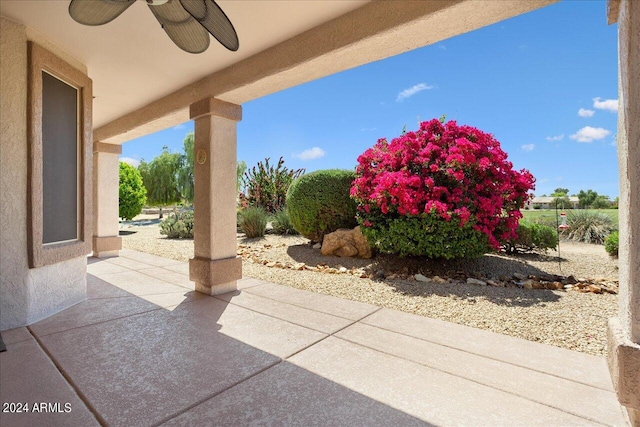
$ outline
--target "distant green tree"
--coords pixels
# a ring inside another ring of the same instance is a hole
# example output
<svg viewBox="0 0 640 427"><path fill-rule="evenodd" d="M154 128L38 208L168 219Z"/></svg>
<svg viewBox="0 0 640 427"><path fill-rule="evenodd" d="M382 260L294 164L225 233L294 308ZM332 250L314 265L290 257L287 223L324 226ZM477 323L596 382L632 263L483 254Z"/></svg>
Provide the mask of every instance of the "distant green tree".
<svg viewBox="0 0 640 427"><path fill-rule="evenodd" d="M565 188L556 188L552 194L550 195L553 197L560 197L567 196L569 192L569 189Z"/></svg>
<svg viewBox="0 0 640 427"><path fill-rule="evenodd" d="M582 190L578 193L579 204L581 208L590 208L598 197L598 193L593 190L590 189L586 191Z"/></svg>
<svg viewBox="0 0 640 427"><path fill-rule="evenodd" d="M611 201L610 201L608 196L604 195L598 195L594 201L591 206L594 209L607 209L611 208Z"/></svg>
<svg viewBox="0 0 640 427"><path fill-rule="evenodd" d="M163 218L162 207L171 204L179 202L181 199L178 183L178 176L183 163L183 156L179 153L171 153L165 145L161 154L156 157L148 164L143 159L139 166L139 170L142 176L144 184L147 190L148 201L151 205L160 207L159 218Z"/></svg>
<svg viewBox="0 0 640 427"><path fill-rule="evenodd" d="M191 204L193 203L194 195L194 133L190 132L185 137L183 142L184 152L182 159L182 166L178 173L178 182L179 190L183 199L187 202Z"/></svg>
<svg viewBox="0 0 640 427"><path fill-rule="evenodd" d="M572 209L572 203L568 197L569 189L565 188L556 188L552 194L551 192L551 197L554 197L553 202L552 200L551 206L558 209Z"/></svg>
<svg viewBox="0 0 640 427"><path fill-rule="evenodd" d="M552 207L560 209L572 209L573 206L569 198L565 195L566 196L562 196L554 197L554 198L551 205Z"/></svg>
<svg viewBox="0 0 640 427"><path fill-rule="evenodd" d="M147 192L142 179L140 172L133 166L123 162L119 162L119 217L129 220L140 214L145 203Z"/></svg>

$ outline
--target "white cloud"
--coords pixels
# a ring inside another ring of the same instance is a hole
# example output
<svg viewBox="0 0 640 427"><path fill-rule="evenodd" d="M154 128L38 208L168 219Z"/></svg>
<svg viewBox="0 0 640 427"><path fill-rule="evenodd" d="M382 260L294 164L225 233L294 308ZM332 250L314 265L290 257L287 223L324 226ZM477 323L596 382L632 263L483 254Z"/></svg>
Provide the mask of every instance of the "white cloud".
<svg viewBox="0 0 640 427"><path fill-rule="evenodd" d="M578 115L581 117L591 117L596 113L594 112L596 111L582 108L580 108L578 112Z"/></svg>
<svg viewBox="0 0 640 427"><path fill-rule="evenodd" d="M129 157L119 157L119 161L126 163L133 166L137 168L140 163L140 160Z"/></svg>
<svg viewBox="0 0 640 427"><path fill-rule="evenodd" d="M175 126L172 128L175 130L181 130L186 128L186 125L184 124L180 124Z"/></svg>
<svg viewBox="0 0 640 427"><path fill-rule="evenodd" d="M564 138L564 134L562 134L558 135L549 137L546 137L546 140L552 142L560 141Z"/></svg>
<svg viewBox="0 0 640 427"><path fill-rule="evenodd" d="M603 128L597 128L586 126L581 129L574 134L569 137L577 142L590 143L595 140L599 140L604 138L612 132Z"/></svg>
<svg viewBox="0 0 640 427"><path fill-rule="evenodd" d="M601 100L600 96L595 98L593 98L593 107L597 109L607 110L613 112L617 112L618 110L618 99L611 99Z"/></svg>
<svg viewBox="0 0 640 427"><path fill-rule="evenodd" d="M313 147L313 148L305 150L300 153L294 153L292 156L301 160L305 161L323 157L325 155L325 151L322 149L318 147Z"/></svg>
<svg viewBox="0 0 640 427"><path fill-rule="evenodd" d="M529 152L534 150L535 146L535 144L526 144L521 146L522 150L525 151Z"/></svg>
<svg viewBox="0 0 640 427"><path fill-rule="evenodd" d="M396 100L397 102L401 102L405 99L410 97L421 91L426 90L433 89L434 87L435 86L431 86L424 83L420 83L420 84L415 85L412 87L404 90L399 93Z"/></svg>

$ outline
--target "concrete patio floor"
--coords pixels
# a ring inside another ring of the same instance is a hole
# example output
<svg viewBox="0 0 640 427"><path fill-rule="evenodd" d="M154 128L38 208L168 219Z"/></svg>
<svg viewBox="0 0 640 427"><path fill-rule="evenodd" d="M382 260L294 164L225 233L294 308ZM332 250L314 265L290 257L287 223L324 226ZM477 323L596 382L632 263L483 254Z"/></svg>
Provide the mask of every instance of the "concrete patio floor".
<svg viewBox="0 0 640 427"><path fill-rule="evenodd" d="M48 408L50 412L0 413L0 426L51 426L250 425L349 426L462 425L485 426L546 425L629 425L611 387L605 359L477 329L247 278L239 282L239 292L212 297L194 293L186 263L124 249L118 259L88 259L88 300L28 327L1 332L9 351L0 354L0 398L2 403L59 403Z"/></svg>

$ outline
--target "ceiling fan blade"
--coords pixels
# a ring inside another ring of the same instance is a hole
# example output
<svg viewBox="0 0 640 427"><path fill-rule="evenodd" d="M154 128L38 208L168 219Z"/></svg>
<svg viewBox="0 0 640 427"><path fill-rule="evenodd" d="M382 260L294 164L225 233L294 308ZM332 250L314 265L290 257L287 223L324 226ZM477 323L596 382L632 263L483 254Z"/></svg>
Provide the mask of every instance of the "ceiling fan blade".
<svg viewBox="0 0 640 427"><path fill-rule="evenodd" d="M121 14L136 1L134 0L71 0L69 7L69 14L78 23L91 26L96 26L105 24L110 22Z"/></svg>
<svg viewBox="0 0 640 427"><path fill-rule="evenodd" d="M239 41L235 30L231 22L222 9L212 0L179 0L185 10L225 47L232 51L237 51L239 47Z"/></svg>
<svg viewBox="0 0 640 427"><path fill-rule="evenodd" d="M160 24L170 38L178 47L187 52L192 53L200 53L205 51L208 47L210 43L209 34L190 14L186 12L179 2L174 0L160 5L149 5L149 7Z"/></svg>

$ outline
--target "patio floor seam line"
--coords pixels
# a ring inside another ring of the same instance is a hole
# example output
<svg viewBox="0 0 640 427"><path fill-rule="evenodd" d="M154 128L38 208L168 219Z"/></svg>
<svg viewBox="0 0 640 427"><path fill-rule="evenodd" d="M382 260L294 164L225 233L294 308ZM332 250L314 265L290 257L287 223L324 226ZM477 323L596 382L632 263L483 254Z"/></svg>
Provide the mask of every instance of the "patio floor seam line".
<svg viewBox="0 0 640 427"><path fill-rule="evenodd" d="M317 332L329 335L330 333L305 325L280 317L275 316L275 315L262 312L250 307L248 307L235 303L231 301L227 301L215 295L213 297L225 303L230 304L235 306L258 314L263 315L288 323L311 330Z"/></svg>
<svg viewBox="0 0 640 427"><path fill-rule="evenodd" d="M339 315L328 313L318 310L289 302L285 302L277 299L271 298L267 296L254 294L256 296L260 297L274 301L291 305L297 307L324 314L326 314L346 320L356 322L361 320L367 317L373 313L370 313L361 318L356 320L346 317ZM358 301L346 299L347 298L333 297L348 301L355 302L362 304L366 304ZM264 283L257 286L261 286L268 284L277 284L275 283ZM323 295L325 296L332 297L334 296L323 294L315 294L318 295ZM256 286L244 289L250 289ZM291 287L290 288L296 289L298 288ZM375 307L382 308L378 306L373 306ZM285 285L278 285L281 286L287 286ZM247 290L248 293L252 293L250 292ZM377 312L378 310L373 311Z"/></svg>
<svg viewBox="0 0 640 427"><path fill-rule="evenodd" d="M294 356L311 347L323 341L337 333L359 322L363 319L369 316L382 309L380 306L378 309L371 313L365 316L358 320L355 320L341 328L331 333L327 334L323 337L285 357L284 360L287 360Z"/></svg>
<svg viewBox="0 0 640 427"><path fill-rule="evenodd" d="M398 334L410 338L438 345L444 347L460 351L482 357L486 359L492 360L536 372L572 382L614 394L613 390L586 383L581 381L564 377L551 373L532 368L507 361L497 359L478 353L464 349L440 343L423 338L418 337L382 327L380 326L364 323L365 325L377 328L386 331Z"/></svg>
<svg viewBox="0 0 640 427"><path fill-rule="evenodd" d="M56 369L67 383L71 389L77 396L87 409L95 418L98 424L102 426L108 426L107 422L91 404L88 399L80 389L73 381L69 375L68 375L39 338L28 325L27 329L39 347L49 359Z"/></svg>
<svg viewBox="0 0 640 427"><path fill-rule="evenodd" d="M201 399L190 405L173 414L168 416L156 423L151 426L157 427L162 425L175 418L189 411L199 405L235 387L272 368L280 364L284 361L282 358L278 358L280 359L274 362L252 374L242 379L231 384L225 388L206 397Z"/></svg>
<svg viewBox="0 0 640 427"><path fill-rule="evenodd" d="M71 327L71 328L51 333L43 334L42 337L46 337L86 327L98 325L130 317L147 314L152 312L187 303L195 302L197 300L192 300L188 301L184 301L179 304L176 304L165 307L159 307L148 310L134 313L127 315L117 317L83 325Z"/></svg>
<svg viewBox="0 0 640 427"><path fill-rule="evenodd" d="M183 294L183 291L176 291L172 292L168 292L148 294L136 295L132 294L127 296L121 296L99 297L88 297L87 300L102 300L111 299L128 298L132 298L145 299L142 297L146 297L162 295ZM196 292L191 290L190 292ZM123 290L125 292L129 292L124 290ZM116 285L111 285L114 286Z"/></svg>
<svg viewBox="0 0 640 427"><path fill-rule="evenodd" d="M526 396L515 393L480 382L476 380L459 375L442 369L413 360L410 360L400 356L372 347L341 337L337 337L336 338L355 345L384 354L389 356L425 367L429 369L433 369L442 373L456 377L486 387L524 399L550 408L562 412L569 414L600 425L608 426L599 421L584 415L577 414L573 412L544 403Z"/></svg>
<svg viewBox="0 0 640 427"><path fill-rule="evenodd" d="M154 276L148 274L143 272L143 270L153 268L157 269L162 267L146 264L150 267L140 268L136 268L136 269L124 266L118 264L112 263L110 264L116 265L120 267L125 268L134 272L139 273L144 275L171 285L176 286L184 287L185 286L178 285ZM121 274L119 273L105 273L100 275L102 276L112 274ZM126 258L137 262L144 263L130 258ZM180 274L180 273L174 272ZM90 274L92 273L87 273ZM185 288L188 289L190 288Z"/></svg>

